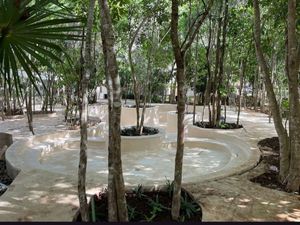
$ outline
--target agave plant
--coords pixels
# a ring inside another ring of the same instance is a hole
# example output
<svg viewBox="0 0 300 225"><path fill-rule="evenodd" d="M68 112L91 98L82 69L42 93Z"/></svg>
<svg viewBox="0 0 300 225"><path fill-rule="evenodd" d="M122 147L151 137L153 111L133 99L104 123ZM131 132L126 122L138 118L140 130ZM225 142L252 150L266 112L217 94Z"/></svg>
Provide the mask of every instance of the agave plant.
<svg viewBox="0 0 300 225"><path fill-rule="evenodd" d="M35 80L39 79L43 84L37 64L51 68L50 60L61 62L61 60L58 56L59 53L64 52L58 43L65 40L76 40L80 39L81 31L82 27L78 18L74 16L55 0L0 0L0 74L10 86L14 83L17 94L21 93L21 85L19 71L25 71L29 79L38 91Z"/></svg>

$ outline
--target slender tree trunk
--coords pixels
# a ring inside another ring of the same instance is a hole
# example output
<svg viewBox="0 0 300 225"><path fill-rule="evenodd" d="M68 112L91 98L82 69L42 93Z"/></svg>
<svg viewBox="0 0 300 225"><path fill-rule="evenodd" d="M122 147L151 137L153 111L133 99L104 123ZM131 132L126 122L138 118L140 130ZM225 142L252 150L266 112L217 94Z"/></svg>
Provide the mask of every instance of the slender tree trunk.
<svg viewBox="0 0 300 225"><path fill-rule="evenodd" d="M5 119L4 107L5 103L4 105L4 99L1 99L0 102L1 116L3 122Z"/></svg>
<svg viewBox="0 0 300 225"><path fill-rule="evenodd" d="M121 118L121 91L120 80L118 72L115 48L115 41L109 7L107 0L98 0L101 14L101 32L102 42L105 64L105 73L107 78L109 102L109 145L108 149L109 153L108 160L109 169L108 182L108 218L110 222L117 221L128 221L128 215L125 194L125 188L122 168L121 153L120 116Z"/></svg>
<svg viewBox="0 0 300 225"><path fill-rule="evenodd" d="M144 88L144 95L143 106L141 116L139 129L138 131L139 135L142 135L143 131L144 123L144 119L146 108L147 97L148 97L150 91L149 89L149 85L151 73L151 58L150 53L148 57L147 73L146 84Z"/></svg>
<svg viewBox="0 0 300 225"><path fill-rule="evenodd" d="M281 181L285 180L288 174L290 164L289 161L290 153L288 136L286 131L284 128L279 108L274 91L271 80L270 75L270 70L266 62L261 46L261 28L259 1L257 0L253 0L254 12L254 35L255 45L257 60L262 70L264 77L264 81L270 106L272 112L275 128L279 138L280 146L280 177Z"/></svg>
<svg viewBox="0 0 300 225"><path fill-rule="evenodd" d="M154 46L154 38L155 21L152 21L152 25L151 38L152 44L150 49L148 53L147 66L147 72L145 85L144 90L144 98L142 111L141 115L140 126L138 131L139 135L142 135L143 131L144 124L144 120L146 108L146 104L149 94L150 96L151 88L149 87L150 85L150 81L152 70L152 58L155 50L153 46Z"/></svg>
<svg viewBox="0 0 300 225"><path fill-rule="evenodd" d="M221 40L220 40L222 28L222 14L223 4L223 0L219 2L221 3L220 4L218 14L218 27L216 41L216 49L215 62L215 66L212 89L213 89L212 100L212 124L211 124L214 128L217 124L217 109L218 101L217 97L218 87L218 76L220 67L221 47Z"/></svg>
<svg viewBox="0 0 300 225"><path fill-rule="evenodd" d="M170 73L171 82L170 87L170 92L169 103L173 104L175 103L176 87L176 81L175 79L173 83L172 81L173 75L173 73L175 69L176 62L175 62L173 63L172 64L172 65Z"/></svg>
<svg viewBox="0 0 300 225"><path fill-rule="evenodd" d="M217 98L216 103L217 101L217 106L216 124L219 124L220 119L221 115L221 96L220 89L223 81L224 73L224 62L226 46L227 27L228 21L228 0L224 0L224 2L225 6L223 15L224 19L223 18L222 35L222 43L220 51L220 58L218 75L217 82L217 87L216 92Z"/></svg>
<svg viewBox="0 0 300 225"><path fill-rule="evenodd" d="M262 88L260 92L260 100L261 98L260 105L260 112L265 113L266 111L266 106L265 108L266 102L266 97L265 93L266 91L266 87L265 82L262 82Z"/></svg>
<svg viewBox="0 0 300 225"><path fill-rule="evenodd" d="M254 80L254 101L253 106L254 104L254 110L257 111L258 101L258 91L259 87L258 89L259 85L259 67L257 66L256 72Z"/></svg>
<svg viewBox="0 0 300 225"><path fill-rule="evenodd" d="M32 122L33 124L32 108L32 86L30 83L29 86L28 93L25 94L26 98L25 96L26 105L27 115L29 130L33 133L31 134L35 135Z"/></svg>
<svg viewBox="0 0 300 225"><path fill-rule="evenodd" d="M9 91L7 87L7 82L5 78L4 80L4 104L5 102L4 106L6 110L6 116L8 116L12 115L10 103L10 96Z"/></svg>
<svg viewBox="0 0 300 225"><path fill-rule="evenodd" d="M49 101L49 97L50 91L49 93L50 87L50 76L48 71L47 78L47 90L43 91L45 92L45 95L43 101L42 107L42 111L47 112L48 110Z"/></svg>
<svg viewBox="0 0 300 225"><path fill-rule="evenodd" d="M131 73L132 78L133 82L133 88L135 101L136 107L136 129L137 131L140 130L140 111L139 113L140 107L140 93L139 82L138 82L132 57L132 49L135 41L140 31L147 19L145 16L138 26L132 37L130 37L130 41L128 49L128 56ZM130 34L129 36L131 36L131 31Z"/></svg>
<svg viewBox="0 0 300 225"><path fill-rule="evenodd" d="M37 111L36 110L36 92L34 88L33 90L33 112ZM22 106L22 105L19 98L18 99L19 105L23 113Z"/></svg>
<svg viewBox="0 0 300 225"><path fill-rule="evenodd" d="M16 91L14 89L16 88L14 88L12 94L13 107L13 111L16 115L17 112L16 101Z"/></svg>
<svg viewBox="0 0 300 225"><path fill-rule="evenodd" d="M179 13L179 0L172 0L171 25L171 39L173 51L177 68L176 81L177 79L177 109L178 113L177 124L177 148L175 161L174 180L174 187L173 191L172 204L171 214L173 220L179 220L180 215L181 197L182 170L182 166L184 149L184 131L185 101L186 97L185 82L185 55L187 51L190 47L198 32L200 28L207 16L212 6L213 2L212 0L209 2L207 7L205 11L193 25L189 30L193 30L193 33L189 32L182 44L180 44L179 37L178 29Z"/></svg>
<svg viewBox="0 0 300 225"><path fill-rule="evenodd" d="M227 117L227 101L228 97L226 94L224 105L224 123L226 123Z"/></svg>
<svg viewBox="0 0 300 225"><path fill-rule="evenodd" d="M80 153L78 175L78 195L80 206L80 210L82 221L89 222L89 214L86 193L86 179L87 157L87 142L88 142L87 138L88 108L88 83L93 71L92 59L91 54L92 31L94 15L95 0L89 0L89 8L88 13L85 46L85 57L81 56L82 67L84 66L83 74L81 74L81 92L79 96L80 98L80 132L81 136L80 143ZM51 108L52 111L52 105Z"/></svg>
<svg viewBox="0 0 300 225"><path fill-rule="evenodd" d="M208 105L209 119L209 123L212 124L212 116L210 104L211 98L212 80L211 61L210 63L211 51L211 43L213 38L212 37L212 20L210 15L209 18L209 32L208 43L208 47L206 48L206 52L207 70L207 81L204 96L204 104L202 114L202 122L203 122L205 110L205 106Z"/></svg>
<svg viewBox="0 0 300 225"><path fill-rule="evenodd" d="M243 91L244 81L245 65L245 61L246 60L242 59L240 67L240 81L239 96L238 107L237 120L236 124L239 125L240 115L241 108L242 102L243 96L242 98Z"/></svg>
<svg viewBox="0 0 300 225"><path fill-rule="evenodd" d="M291 154L290 157L290 164L289 173L287 177L287 189L291 191L296 191L300 192L300 118L299 85L299 76L300 54L300 43L297 38L296 27L297 16L296 7L296 0L288 0L288 16L287 21L288 27L287 48L287 59L288 69L287 74L289 86L290 117L290 124L289 129Z"/></svg>
<svg viewBox="0 0 300 225"><path fill-rule="evenodd" d="M177 124L177 148L175 162L174 180L174 184L172 204L172 208L171 212L173 220L178 220L180 215L180 200L181 194L182 172L182 167L184 144L184 127L185 105L185 92L184 88L185 82L185 71L184 52L181 51L178 37L179 37L178 31L179 9L179 4L178 0L172 0L171 30L171 38L175 60L177 68L176 78L177 82L177 109L178 113Z"/></svg>
<svg viewBox="0 0 300 225"><path fill-rule="evenodd" d="M70 112L71 96L71 90L69 86L70 85L66 85L65 89L66 95L66 103L65 116L65 120L67 123L69 112Z"/></svg>
<svg viewBox="0 0 300 225"><path fill-rule="evenodd" d="M194 91L193 108L193 124L195 124L196 120L196 106L197 98L196 100L197 94L196 88L198 73L198 65L199 61L198 54L198 47L199 37L199 33L197 36L197 39L195 51L196 65L194 77L194 82L193 87Z"/></svg>
<svg viewBox="0 0 300 225"><path fill-rule="evenodd" d="M195 124L196 120L196 104L197 100L196 87L197 77L195 74L194 81L194 86L193 84L194 88L193 86L194 90L194 94L193 105L193 124ZM198 76L197 70L196 73Z"/></svg>
<svg viewBox="0 0 300 225"><path fill-rule="evenodd" d="M55 90L54 85L55 76L52 72L51 81L50 79L51 85L49 91L49 98L50 112L53 112L54 102L54 88Z"/></svg>

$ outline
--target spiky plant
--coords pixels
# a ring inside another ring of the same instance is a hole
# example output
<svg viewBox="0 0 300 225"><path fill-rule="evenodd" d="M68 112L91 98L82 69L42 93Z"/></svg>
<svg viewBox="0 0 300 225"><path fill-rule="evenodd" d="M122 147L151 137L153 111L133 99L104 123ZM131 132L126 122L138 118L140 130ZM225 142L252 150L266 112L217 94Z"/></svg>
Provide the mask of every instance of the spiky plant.
<svg viewBox="0 0 300 225"><path fill-rule="evenodd" d="M28 78L39 92L35 81L39 78L42 83L39 69L37 65L45 66L52 69L50 61L62 62L58 55L65 51L58 45L59 41L72 40L76 40L80 39L80 31L82 26L78 18L74 16L57 1L53 0L0 0L0 74L8 84L10 89L12 84L15 86L17 95L22 92L21 88L21 84L19 71L22 70L26 72Z"/></svg>

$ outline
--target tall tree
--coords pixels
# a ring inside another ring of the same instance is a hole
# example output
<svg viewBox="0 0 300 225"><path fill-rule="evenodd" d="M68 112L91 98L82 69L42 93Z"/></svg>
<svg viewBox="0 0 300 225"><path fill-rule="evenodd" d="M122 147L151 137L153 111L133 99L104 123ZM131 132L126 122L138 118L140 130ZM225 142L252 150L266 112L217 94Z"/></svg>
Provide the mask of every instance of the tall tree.
<svg viewBox="0 0 300 225"><path fill-rule="evenodd" d="M79 95L80 99L80 133L81 137L80 142L80 154L78 174L78 194L82 221L89 222L89 216L87 200L86 193L86 179L87 157L87 134L88 112L88 83L90 78L93 71L92 58L91 53L92 31L94 15L95 0L89 0L89 6L86 29L85 51L84 62L82 66L84 66L83 74L81 74L81 86Z"/></svg>
<svg viewBox="0 0 300 225"><path fill-rule="evenodd" d="M133 88L135 101L136 113L136 129L139 134L141 132L140 119L140 96L141 94L140 89L141 84L140 84L136 75L136 73L132 55L132 51L135 41L137 38L140 31L147 20L148 18L146 15L141 21L136 29L133 33L133 36L132 33L131 35L132 31L130 28L129 37L130 35L129 41L128 52L128 56L130 68L133 84Z"/></svg>
<svg viewBox="0 0 300 225"><path fill-rule="evenodd" d="M108 89L109 126L108 162L108 218L110 222L117 221L128 221L127 205L125 195L125 188L122 168L121 153L120 119L121 111L121 90L115 50L115 40L109 6L107 0L98 0L101 14L101 31L102 45L104 57L105 67L106 81Z"/></svg>
<svg viewBox="0 0 300 225"><path fill-rule="evenodd" d="M259 64L264 77L264 82L267 93L268 98L273 117L275 128L279 138L280 146L280 175L282 182L287 177L289 170L289 144L287 131L285 129L282 122L282 119L279 107L272 84L271 77L270 69L265 58L261 45L261 22L260 11L259 0L253 0L254 14L254 36L256 53L258 64Z"/></svg>
<svg viewBox="0 0 300 225"><path fill-rule="evenodd" d="M186 94L185 87L185 80L186 76L185 71L185 56L187 51L192 44L201 26L205 20L208 15L213 3L213 0L209 1L204 12L199 13L196 18L191 24L185 37L184 41L180 44L179 36L180 36L178 27L179 19L179 0L172 0L171 23L171 39L176 65L177 73L176 71L177 89L177 107L178 113L177 126L177 148L175 162L174 180L174 184L172 204L172 208L171 212L173 220L178 220L180 216L181 185L182 183L182 168L184 148L184 127L185 105Z"/></svg>
<svg viewBox="0 0 300 225"><path fill-rule="evenodd" d="M287 41L287 74L289 87L290 117L289 135L290 139L290 152L291 150L290 159L290 164L289 173L287 177L287 189L293 191L300 191L300 113L299 90L299 77L300 55L300 45L299 38L297 38L296 26L297 18L296 4L296 0L289 0L288 3L287 30L288 30Z"/></svg>

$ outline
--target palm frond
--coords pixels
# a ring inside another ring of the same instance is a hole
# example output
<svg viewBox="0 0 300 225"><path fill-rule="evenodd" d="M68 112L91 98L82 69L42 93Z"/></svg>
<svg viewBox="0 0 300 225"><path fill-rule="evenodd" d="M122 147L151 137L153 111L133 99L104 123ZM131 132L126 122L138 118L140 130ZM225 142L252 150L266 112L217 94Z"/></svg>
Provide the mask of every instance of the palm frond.
<svg viewBox="0 0 300 225"><path fill-rule="evenodd" d="M62 5L55 0L25 0L21 1L9 0L0 0L0 75L2 75L9 85L9 90L11 90L11 82L13 77L13 82L16 88L16 93L22 95L19 71L25 71L29 80L30 80L38 92L41 93L35 82L39 79L45 87L37 64L53 69L49 61L54 61L61 62L60 53L67 54L58 43L62 41L67 41L69 40L76 41L82 38L81 32L82 28L81 19L76 17L62 7Z"/></svg>

